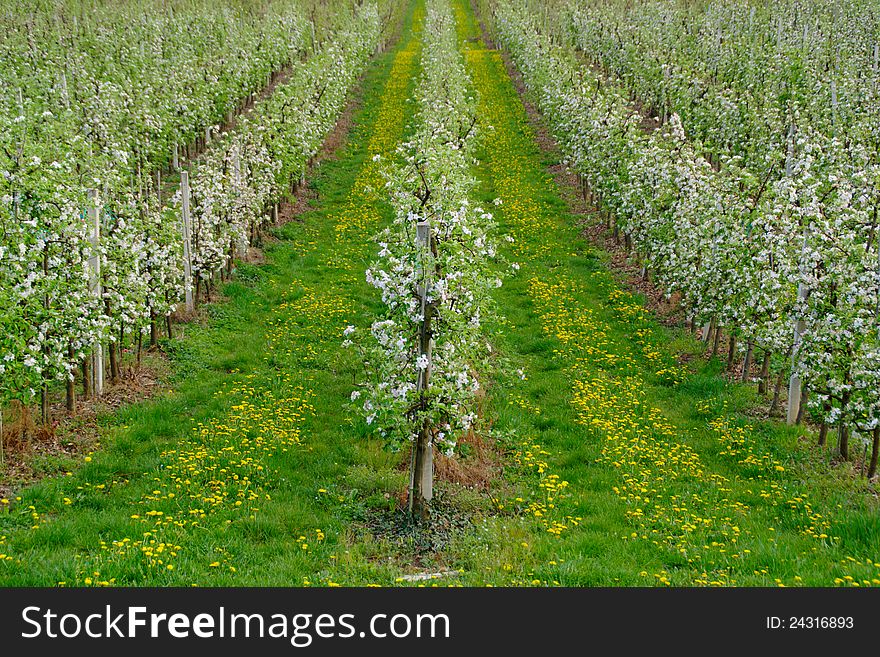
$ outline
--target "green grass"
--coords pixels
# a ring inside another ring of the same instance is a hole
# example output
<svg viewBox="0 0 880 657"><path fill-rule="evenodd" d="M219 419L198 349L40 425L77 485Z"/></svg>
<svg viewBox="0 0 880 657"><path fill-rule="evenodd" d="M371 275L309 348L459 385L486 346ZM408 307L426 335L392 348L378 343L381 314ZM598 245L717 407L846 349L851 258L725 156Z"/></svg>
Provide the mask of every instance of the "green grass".
<svg viewBox="0 0 880 657"><path fill-rule="evenodd" d="M498 54L483 47L469 2L455 0L463 53L481 102L482 152L474 170L481 204L502 197L497 213L500 232L517 238L504 255L523 267L496 294L501 318L490 334L503 363L483 408L487 434L505 467L487 491L440 481L431 524L406 522L397 503L406 486L405 455L386 452L346 402L360 371L356 355L340 348L345 325L367 326L381 307L362 274L377 250L369 238L391 214L383 201L365 190L381 180L371 155L390 151L406 133L412 77L418 73L420 25L425 3L417 0L397 48L377 58L362 82L351 134L337 155L321 164L310 184L318 196L304 216L280 229L268 245L266 266L241 265L202 325L188 327L186 338L166 342L175 372L167 393L102 418L102 446L75 466L46 460L47 472L70 468L71 475L48 477L0 508L0 585L329 585L402 584L405 572L456 570L454 582L469 585L596 585L791 584L880 583L880 513L864 485L824 453L808 447L796 429L747 417L758 401L755 391L723 380L718 362L695 357L685 369L676 363L679 352L699 353L699 346L682 331L661 327L606 269L607 258L584 241L547 169L558 155L539 149L523 107Z"/></svg>

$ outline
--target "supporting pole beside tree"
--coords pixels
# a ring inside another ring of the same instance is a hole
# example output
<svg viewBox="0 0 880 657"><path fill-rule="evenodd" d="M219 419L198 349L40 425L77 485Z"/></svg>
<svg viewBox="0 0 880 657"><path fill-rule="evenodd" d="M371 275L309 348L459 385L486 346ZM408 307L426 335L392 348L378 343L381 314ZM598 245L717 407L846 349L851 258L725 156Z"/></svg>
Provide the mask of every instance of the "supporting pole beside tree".
<svg viewBox="0 0 880 657"><path fill-rule="evenodd" d="M432 334L431 325L435 308L427 299L430 288L430 254L432 238L430 224L420 221L417 225L417 240L422 251L423 273L423 283L420 287L421 311L422 320L419 329L419 358L420 368L418 376L417 389L419 396L419 410L424 411L426 407L432 360ZM429 418L425 417L420 425L413 448L413 452L409 504L409 511L413 516L427 517L433 494L433 458L432 427Z"/></svg>
<svg viewBox="0 0 880 657"><path fill-rule="evenodd" d="M98 192L95 188L89 191L89 204L88 213L90 232L90 239L93 249L89 264L91 293L97 296L102 297L100 246L100 230L101 232ZM93 346L90 374L92 378L91 392L96 397L100 397L103 393L104 377L103 346L98 340Z"/></svg>
<svg viewBox="0 0 880 657"><path fill-rule="evenodd" d="M187 171L181 171L182 216L184 271L185 307L188 314L194 311L194 306L192 272L191 241L190 193L189 176Z"/></svg>

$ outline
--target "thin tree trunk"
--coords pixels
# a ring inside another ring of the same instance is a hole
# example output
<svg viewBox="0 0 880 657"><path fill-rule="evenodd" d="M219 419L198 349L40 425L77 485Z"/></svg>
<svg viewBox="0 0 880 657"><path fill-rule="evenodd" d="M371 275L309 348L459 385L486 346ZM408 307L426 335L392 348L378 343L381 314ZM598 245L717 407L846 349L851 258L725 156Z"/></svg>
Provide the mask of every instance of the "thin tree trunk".
<svg viewBox="0 0 880 657"><path fill-rule="evenodd" d="M868 469L867 476L869 479L874 477L877 471L878 461L878 452L880 452L880 425L878 425L873 431L872 451L870 464Z"/></svg>
<svg viewBox="0 0 880 657"><path fill-rule="evenodd" d="M784 376L784 370L781 369L778 373L774 388L774 393L770 409L768 415L772 416L778 408Z"/></svg>
<svg viewBox="0 0 880 657"><path fill-rule="evenodd" d="M68 375L66 390L66 410L71 414L75 412L76 406L76 383L74 373L75 373L75 369ZM72 363L75 355L73 347L71 345L68 349L68 358Z"/></svg>
<svg viewBox="0 0 880 657"><path fill-rule="evenodd" d="M737 338L735 333L731 332L729 336L729 344L726 368L728 372L733 369L735 358L737 342Z"/></svg>
<svg viewBox="0 0 880 657"><path fill-rule="evenodd" d="M802 389L800 403L795 423L796 425L800 425L802 423L807 405L808 397L808 390L805 384Z"/></svg>
<svg viewBox="0 0 880 657"><path fill-rule="evenodd" d="M83 398L86 399L91 397L91 372L90 357L86 356L82 362L81 366L82 376L82 382Z"/></svg>
<svg viewBox="0 0 880 657"><path fill-rule="evenodd" d="M117 346L115 342L110 341L108 347L111 379L113 382L117 382L119 378L119 366L117 354Z"/></svg>
<svg viewBox="0 0 880 657"><path fill-rule="evenodd" d="M48 384L44 383L41 388L41 420L44 425L48 423L49 417L49 407Z"/></svg>
<svg viewBox="0 0 880 657"><path fill-rule="evenodd" d="M828 425L826 419L831 409L830 402L823 402L823 412L822 416L823 418L820 427L817 445L819 446L823 446L827 443Z"/></svg>
<svg viewBox="0 0 880 657"><path fill-rule="evenodd" d="M821 424L820 423L819 434L817 444L820 447L825 445L827 441L828 428L828 424L823 420Z"/></svg>
<svg viewBox="0 0 880 657"><path fill-rule="evenodd" d="M769 386L769 373L771 358L771 351L765 351L764 354L761 369L758 392L761 394L766 394Z"/></svg>
<svg viewBox="0 0 880 657"><path fill-rule="evenodd" d="M722 326L716 326L712 350L711 355L713 357L717 356L721 337L722 333Z"/></svg>
<svg viewBox="0 0 880 657"><path fill-rule="evenodd" d="M845 461L849 459L849 426L845 423L841 423L839 430L839 449L838 449L840 458Z"/></svg>
<svg viewBox="0 0 880 657"><path fill-rule="evenodd" d="M749 375L751 367L751 364L754 347L754 340L749 340L747 344L747 348L743 364L743 370L741 376L741 382L746 383L749 379Z"/></svg>
<svg viewBox="0 0 880 657"><path fill-rule="evenodd" d="M150 348L153 349L158 346L158 328L156 320L156 315L155 311L151 307L150 316Z"/></svg>
<svg viewBox="0 0 880 657"><path fill-rule="evenodd" d="M839 455L842 460L849 460L849 427L846 421L846 414L851 395L850 391L844 391L841 401L841 423L839 429L839 438L838 449Z"/></svg>

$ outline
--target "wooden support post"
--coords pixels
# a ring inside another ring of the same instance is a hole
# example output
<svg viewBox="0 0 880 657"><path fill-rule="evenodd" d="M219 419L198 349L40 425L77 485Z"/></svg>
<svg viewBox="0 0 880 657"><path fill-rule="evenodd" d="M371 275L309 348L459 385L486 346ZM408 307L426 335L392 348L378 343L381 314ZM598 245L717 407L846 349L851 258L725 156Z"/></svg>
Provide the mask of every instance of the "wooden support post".
<svg viewBox="0 0 880 657"><path fill-rule="evenodd" d="M182 171L181 176L182 212L182 217L184 268L185 308L187 313L194 312L194 306L192 272L191 237L190 194L189 176L187 171Z"/></svg>
<svg viewBox="0 0 880 657"><path fill-rule="evenodd" d="M794 319L793 326L793 342L791 366L792 370L789 382L787 416L787 422L790 426L796 423L800 414L800 409L802 393L802 383L797 369L799 364L799 349L805 328L805 320L799 316ZM806 273L806 256L808 240L808 230L805 224L800 263L800 280L798 284L798 302L806 301L808 294L807 287L803 280ZM789 136L788 152L786 164L786 175L791 177L792 171L794 144L794 124L789 129Z"/></svg>
<svg viewBox="0 0 880 657"><path fill-rule="evenodd" d="M61 76L62 86L62 98L66 109L70 110L70 98L68 86L66 73L62 72Z"/></svg>
<svg viewBox="0 0 880 657"><path fill-rule="evenodd" d="M102 297L100 246L100 218L98 191L92 188L89 192L89 204L88 213L90 233L90 241L93 248L92 255L89 260L90 280L91 293L98 298ZM92 392L95 397L100 397L103 393L104 377L103 346L99 341L94 344L91 360Z"/></svg>
<svg viewBox="0 0 880 657"><path fill-rule="evenodd" d="M423 283L420 287L422 321L419 332L419 358L427 361L419 372L417 386L420 407L425 410L427 403L427 392L430 380L433 340L431 327L435 305L427 302L431 284L430 255L432 249L430 224L420 221L417 226L417 241L423 252ZM419 428L413 450L409 504L410 513L425 518L429 512L429 506L433 496L433 454L432 431L429 419L425 418Z"/></svg>
<svg viewBox="0 0 880 657"><path fill-rule="evenodd" d="M238 146L236 148L233 155L234 183L238 195L242 194L242 179L240 155ZM246 240L239 240L237 247L237 251L239 259L243 259L246 258L248 245Z"/></svg>

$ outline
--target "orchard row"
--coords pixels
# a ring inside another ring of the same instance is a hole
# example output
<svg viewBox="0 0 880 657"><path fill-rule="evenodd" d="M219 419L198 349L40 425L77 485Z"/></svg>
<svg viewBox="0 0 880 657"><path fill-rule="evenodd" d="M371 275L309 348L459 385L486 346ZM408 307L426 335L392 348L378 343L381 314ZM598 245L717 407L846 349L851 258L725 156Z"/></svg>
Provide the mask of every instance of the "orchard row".
<svg viewBox="0 0 880 657"><path fill-rule="evenodd" d="M869 57L870 19L859 25L858 8L841 2L839 11L824 14L814 3L784 4L758 12L735 0L710 2L705 11L690 13L667 2L648 3L649 9L571 1L550 12L538 11L526 0L499 0L484 6L553 129L569 163L617 233L621 232L657 285L678 299L693 327L703 326L704 339L713 331L716 351L722 330L729 336L730 364L738 350L743 360L742 379L758 378L764 390L775 377L777 401L784 381L789 380L789 419L793 421L803 398L822 427L820 441L836 426L840 456L849 458L849 435L873 443L875 455L880 436L880 313L880 252L877 239L880 180L874 105L878 77ZM794 25L804 27L801 40L792 35Z"/></svg>
<svg viewBox="0 0 880 657"><path fill-rule="evenodd" d="M353 392L369 423L394 448L412 445L411 511L425 514L432 495L433 447L452 456L457 442L476 423L476 397L481 385L476 375L487 373L490 350L482 324L492 312L491 290L501 285L496 265L498 258L493 236L494 222L490 211L471 203L475 181L470 172L478 136L477 101L459 47L454 14L448 0L428 4L420 75L415 92L416 113L409 138L398 147L396 159L385 168L386 184L394 214L392 222L376 236L380 249L377 260L367 270L367 281L380 291L385 310L371 326L370 334L350 341L361 348L370 377L363 387Z"/></svg>
<svg viewBox="0 0 880 657"><path fill-rule="evenodd" d="M103 352L110 353L110 376L118 375L118 351L126 337L139 342L147 332L155 343L159 327L185 298L208 286L252 243L302 176L344 106L348 92L381 42L396 3L349 3L317 21L314 7L307 21L304 7L277 1L247 17L216 3L172 3L168 14L111 7L78 16L59 9L16 24L0 43L4 51L0 77L21 81L1 96L0 207L0 404L16 399L26 403L41 390L45 419L48 383L67 379L69 405L75 371L83 364L84 380L100 386ZM160 179L168 164L181 164L184 143L192 156L187 184L171 195ZM260 100L253 92L268 83L276 83ZM235 128L221 132L219 122L228 126L244 108Z"/></svg>

